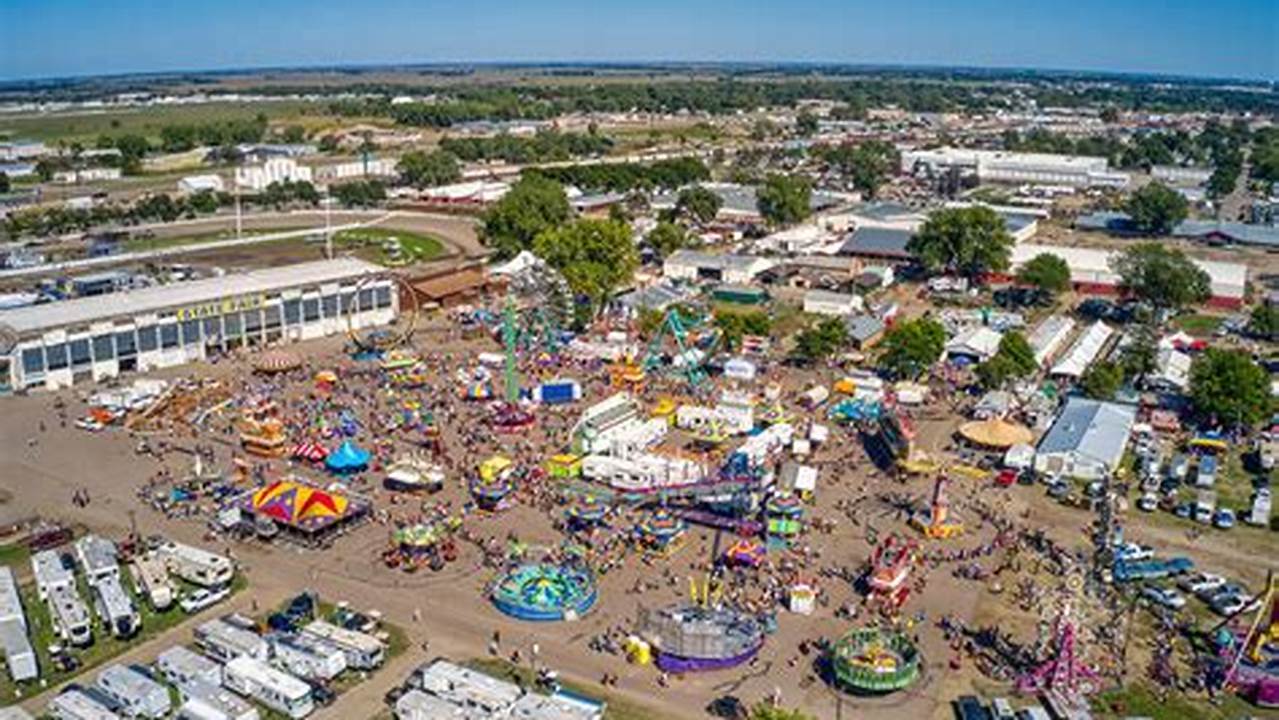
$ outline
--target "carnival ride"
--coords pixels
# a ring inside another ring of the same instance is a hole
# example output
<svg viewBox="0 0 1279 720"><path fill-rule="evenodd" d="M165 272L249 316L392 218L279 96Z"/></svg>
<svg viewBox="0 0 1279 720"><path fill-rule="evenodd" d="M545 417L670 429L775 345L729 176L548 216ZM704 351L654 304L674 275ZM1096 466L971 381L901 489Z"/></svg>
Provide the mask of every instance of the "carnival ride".
<svg viewBox="0 0 1279 720"><path fill-rule="evenodd" d="M1246 604L1242 610L1221 623L1216 630L1223 660L1228 664L1224 675L1226 684L1254 704L1266 708L1279 707L1279 576L1272 570L1268 576L1265 591L1260 595L1253 611L1253 603ZM1237 618L1249 612L1256 612L1245 631L1232 633L1226 628Z"/></svg>
<svg viewBox="0 0 1279 720"><path fill-rule="evenodd" d="M409 344L416 327L419 307L418 294L401 275L391 273L389 277L395 285L395 289L402 301L407 301L409 307L401 307L397 317L406 321L403 327L383 328L360 335L354 322L360 297L368 297L377 291L372 285L384 278L379 275L371 275L360 279L352 290L345 293L341 299L341 312L345 317L348 338L355 348L355 355L370 359L380 359L388 350Z"/></svg>
<svg viewBox="0 0 1279 720"><path fill-rule="evenodd" d="M441 467L416 456L406 456L397 460L388 467L383 481L384 487L389 490L409 493L436 492L444 488L445 474Z"/></svg>
<svg viewBox="0 0 1279 720"><path fill-rule="evenodd" d="M743 567L758 567L763 561L766 555L766 548L763 544L748 538L740 538L724 552L723 561L730 566Z"/></svg>
<svg viewBox="0 0 1279 720"><path fill-rule="evenodd" d="M346 440L339 447L328 454L324 461L326 470L336 474L346 474L360 472L368 468L372 455L369 451L358 447L351 440Z"/></svg>
<svg viewBox="0 0 1279 720"><path fill-rule="evenodd" d="M936 478L932 497L929 508L923 511L919 511L912 515L909 523L927 537L937 539L951 538L964 533L964 523L950 514L948 501L946 495L946 488L949 483L949 479L945 473L939 473Z"/></svg>
<svg viewBox="0 0 1279 720"><path fill-rule="evenodd" d="M280 457L284 455L287 441L282 423L276 419L256 420L248 418L242 420L239 438L241 445L245 452L256 456L269 458Z"/></svg>
<svg viewBox="0 0 1279 720"><path fill-rule="evenodd" d="M650 513L639 522L636 527L641 545L647 550L663 556L671 554L681 545L686 528L684 520L667 509L661 508Z"/></svg>
<svg viewBox="0 0 1279 720"><path fill-rule="evenodd" d="M646 371L642 364L635 362L634 358L628 355L624 358L620 358L611 364L609 369L610 383L612 387L636 393L640 392L644 389L646 378Z"/></svg>
<svg viewBox="0 0 1279 720"><path fill-rule="evenodd" d="M426 566L435 571L442 570L447 563L456 561L459 553L451 535L462 525L459 518L448 518L435 522L414 524L398 528L393 531L387 548L381 557L386 566L412 572Z"/></svg>
<svg viewBox="0 0 1279 720"><path fill-rule="evenodd" d="M781 493L771 496L765 504L766 534L769 547L781 548L788 547L793 540L798 534L802 526L801 521L804 511L803 504L797 496L787 493Z"/></svg>
<svg viewBox="0 0 1279 720"><path fill-rule="evenodd" d="M905 539L895 534L891 534L877 545L871 557L865 577L866 586L872 599L882 601L889 610L899 609L909 597L910 589L906 582L914 565L918 558L919 548L917 543Z"/></svg>
<svg viewBox="0 0 1279 720"><path fill-rule="evenodd" d="M700 586L690 579L692 602L641 613L640 633L656 651L656 664L661 671L678 673L718 670L736 666L748 661L757 654L765 639L765 626L756 616L719 603L720 588L707 581Z"/></svg>
<svg viewBox="0 0 1279 720"><path fill-rule="evenodd" d="M588 613L598 599L598 591L594 577L587 569L578 565L544 563L519 564L502 576L490 590L490 599L501 612L517 619L531 621L549 621L574 620Z"/></svg>
<svg viewBox="0 0 1279 720"><path fill-rule="evenodd" d="M1017 679L1015 686L1018 694L1035 695L1050 691L1072 701L1095 692L1099 689L1099 676L1095 670L1083 662L1076 649L1077 634L1071 613L1070 603L1066 602L1061 608L1053 625L1051 640L1047 644L1047 657L1043 662Z"/></svg>
<svg viewBox="0 0 1279 720"><path fill-rule="evenodd" d="M565 517L570 530L590 530L605 524L609 508L607 504L591 496L582 496L565 510Z"/></svg>
<svg viewBox="0 0 1279 720"><path fill-rule="evenodd" d="M712 354L712 348L701 349L696 347L690 340L688 325L676 308L670 308L666 313L656 333L649 344L641 365L644 371L651 372L664 368L667 364L663 351L664 341L668 335L676 347L676 352L669 364L671 369L680 371L694 390L700 388L708 379L703 360Z"/></svg>
<svg viewBox="0 0 1279 720"><path fill-rule="evenodd" d="M515 489L514 476L514 464L508 459L502 456L493 456L480 464L478 474L472 477L468 485L470 492L480 509L490 511L505 509L507 499Z"/></svg>
<svg viewBox="0 0 1279 720"><path fill-rule="evenodd" d="M866 695L879 695L900 691L914 684L921 675L921 658L918 649L906 635L900 632L871 627L853 629L833 644L828 657L832 678L839 688L852 693Z"/></svg>

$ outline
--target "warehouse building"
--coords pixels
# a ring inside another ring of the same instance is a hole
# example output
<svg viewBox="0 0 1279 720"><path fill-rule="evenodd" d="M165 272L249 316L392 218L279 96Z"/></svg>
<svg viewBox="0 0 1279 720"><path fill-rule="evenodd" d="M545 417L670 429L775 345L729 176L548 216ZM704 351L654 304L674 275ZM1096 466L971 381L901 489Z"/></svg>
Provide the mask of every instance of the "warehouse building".
<svg viewBox="0 0 1279 720"><path fill-rule="evenodd" d="M901 153L901 167L903 173L914 175L923 174L936 175L955 168L962 173L973 174L982 182L999 183L1122 188L1129 186L1130 176L1125 173L1112 171L1106 158L1100 157L1036 153L1026 153L958 148L941 148L932 150L906 150Z"/></svg>
<svg viewBox="0 0 1279 720"><path fill-rule="evenodd" d="M0 393L43 387L53 389L116 376L123 372L146 371L205 359L209 355L239 347L305 340L392 322L400 308L393 281L382 273L382 267L352 257L312 262L116 293L109 304L91 297L0 311Z"/></svg>

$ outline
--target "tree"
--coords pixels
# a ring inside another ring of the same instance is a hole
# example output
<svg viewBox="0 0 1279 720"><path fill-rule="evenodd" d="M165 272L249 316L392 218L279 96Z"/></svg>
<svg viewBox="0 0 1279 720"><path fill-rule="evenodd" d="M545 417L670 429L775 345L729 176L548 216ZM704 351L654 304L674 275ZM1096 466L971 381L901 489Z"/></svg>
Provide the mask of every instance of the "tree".
<svg viewBox="0 0 1279 720"><path fill-rule="evenodd" d="M688 245L688 234L686 230L677 224L670 222L659 222L646 237L646 243L660 258L666 258L672 253Z"/></svg>
<svg viewBox="0 0 1279 720"><path fill-rule="evenodd" d="M988 272L1005 270L1009 265L1013 240L1007 230L1003 219L993 210L983 205L958 208L945 208L932 213L916 235L909 242L907 247L929 271L943 270L949 273L956 273L975 279Z"/></svg>
<svg viewBox="0 0 1279 720"><path fill-rule="evenodd" d="M760 336L766 336L771 332L772 322L768 314L762 311L736 312L719 310L714 313L714 325L721 330L727 350L735 350L739 348L743 337L747 335Z"/></svg>
<svg viewBox="0 0 1279 720"><path fill-rule="evenodd" d="M796 336L795 356L809 362L814 362L828 358L833 355L846 345L848 338L847 329L842 320L836 317L828 317L821 320L814 326L805 329Z"/></svg>
<svg viewBox="0 0 1279 720"><path fill-rule="evenodd" d="M1113 106L1107 106L1101 109L1099 116L1103 123L1110 124L1118 122L1120 115L1119 110Z"/></svg>
<svg viewBox="0 0 1279 720"><path fill-rule="evenodd" d="M697 222L703 224L712 222L717 216L723 201L717 193L699 185L682 190L679 194L676 203L676 213L690 217Z"/></svg>
<svg viewBox="0 0 1279 720"><path fill-rule="evenodd" d="M789 709L778 707L770 703L761 702L753 706L750 711L749 720L813 720L811 716L797 709Z"/></svg>
<svg viewBox="0 0 1279 720"><path fill-rule="evenodd" d="M916 379L939 359L945 347L946 331L940 323L930 318L921 317L915 319L897 323L884 337L880 344L879 367L895 377Z"/></svg>
<svg viewBox="0 0 1279 720"><path fill-rule="evenodd" d="M1071 277L1069 267L1065 260L1059 256L1049 253L1040 253L1024 264L1017 272L1017 278L1021 283L1032 286L1051 293L1062 292L1070 288Z"/></svg>
<svg viewBox="0 0 1279 720"><path fill-rule="evenodd" d="M330 188L330 193L338 202L347 207L372 207L386 199L385 186L378 180L358 180L335 185Z"/></svg>
<svg viewBox="0 0 1279 720"><path fill-rule="evenodd" d="M0 172L0 194L10 193L11 185L8 173Z"/></svg>
<svg viewBox="0 0 1279 720"><path fill-rule="evenodd" d="M453 183L461 179L461 168L455 156L439 150L428 153L417 151L411 151L402 155L397 167L403 181L417 188L425 188Z"/></svg>
<svg viewBox="0 0 1279 720"><path fill-rule="evenodd" d="M1190 397L1195 408L1201 415L1232 426L1250 427L1269 417L1273 407L1270 377L1245 351L1210 348L1195 359L1191 367L1190 380Z"/></svg>
<svg viewBox="0 0 1279 720"><path fill-rule="evenodd" d="M855 146L843 145L828 149L825 153L825 159L851 181L852 186L868 198L873 198L886 178L896 172L900 165L900 159L897 149L890 143L878 140L871 140Z"/></svg>
<svg viewBox="0 0 1279 720"><path fill-rule="evenodd" d="M1188 214L1188 201L1179 193L1160 182L1152 182L1132 194L1127 203L1126 208L1136 228L1145 233L1156 236L1168 235L1176 225L1185 220Z"/></svg>
<svg viewBox="0 0 1279 720"><path fill-rule="evenodd" d="M549 227L538 234L533 242L533 251L552 267L560 271L574 293L589 299L592 313L599 308L610 298L617 287L630 280L638 264L638 255L629 225L611 220L580 219L566 225Z"/></svg>
<svg viewBox="0 0 1279 720"><path fill-rule="evenodd" d="M1261 338L1272 341L1279 337L1279 309L1268 303L1264 303L1257 306L1251 313L1248 325L1248 331L1255 337Z"/></svg>
<svg viewBox="0 0 1279 720"><path fill-rule="evenodd" d="M326 134L319 139L318 148L320 152L332 154L338 151L339 147L339 140L337 136L333 134Z"/></svg>
<svg viewBox="0 0 1279 720"><path fill-rule="evenodd" d="M35 172L41 182L49 182L52 178L57 168L56 164L52 161L46 158L39 159L35 166Z"/></svg>
<svg viewBox="0 0 1279 720"><path fill-rule="evenodd" d="M1176 310L1191 304L1204 303L1210 296L1210 279L1206 272L1196 265L1179 250L1153 242L1131 246L1112 258L1110 262L1111 268L1120 278L1120 289L1151 304L1154 308Z"/></svg>
<svg viewBox="0 0 1279 720"><path fill-rule="evenodd" d="M291 125L284 128L281 134L283 142L291 144L299 144L305 142L306 138L306 131L304 127L299 125Z"/></svg>
<svg viewBox="0 0 1279 720"><path fill-rule="evenodd" d="M798 135L805 137L809 137L817 133L819 129L819 123L817 117L810 112L806 111L801 111L796 118L796 131Z"/></svg>
<svg viewBox="0 0 1279 720"><path fill-rule="evenodd" d="M543 232L555 228L568 220L570 213L570 207L563 188L556 182L538 174L531 174L523 177L494 205L483 216L483 234L487 242L497 249L499 257L510 257L532 246L534 239Z"/></svg>
<svg viewBox="0 0 1279 720"><path fill-rule="evenodd" d="M811 210L811 186L806 178L772 174L766 178L764 184L757 190L757 206L764 219L770 224L776 226L793 224L799 222L808 216Z"/></svg>
<svg viewBox="0 0 1279 720"><path fill-rule="evenodd" d="M1148 375L1157 369L1158 344L1158 333L1153 324L1143 323L1134 330L1131 340L1123 349L1119 361L1126 378L1135 382L1139 383Z"/></svg>
<svg viewBox="0 0 1279 720"><path fill-rule="evenodd" d="M1002 336L996 354L977 368L978 375L985 387L990 388L1001 387L1011 379L1029 376L1039 368L1038 363L1035 358L1033 350L1023 334L1016 331L1009 331Z"/></svg>
<svg viewBox="0 0 1279 720"><path fill-rule="evenodd" d="M1080 388L1087 397L1099 400L1110 400L1121 387L1124 379L1123 369L1117 364L1106 361L1101 361L1093 364L1086 370L1080 379Z"/></svg>

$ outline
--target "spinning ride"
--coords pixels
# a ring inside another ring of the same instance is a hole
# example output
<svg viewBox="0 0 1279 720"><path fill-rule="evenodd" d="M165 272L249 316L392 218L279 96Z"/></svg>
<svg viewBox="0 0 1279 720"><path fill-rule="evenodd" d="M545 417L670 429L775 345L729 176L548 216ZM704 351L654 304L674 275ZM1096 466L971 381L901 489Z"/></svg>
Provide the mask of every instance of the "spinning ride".
<svg viewBox="0 0 1279 720"><path fill-rule="evenodd" d="M948 502L946 497L945 490L950 480L943 474L939 474L935 483L933 497L928 510L914 514L909 522L928 538L950 538L963 533L964 525L959 519L950 515Z"/></svg>
<svg viewBox="0 0 1279 720"><path fill-rule="evenodd" d="M550 621L573 620L589 612L597 600L598 592L594 577L583 567L548 563L521 564L504 575L490 591L490 599L502 613L518 619L532 621Z"/></svg>
<svg viewBox="0 0 1279 720"><path fill-rule="evenodd" d="M830 650L829 659L833 680L841 689L858 694L871 695L884 694L903 690L920 679L921 659L917 648L903 633L870 627L854 629L837 641Z"/></svg>
<svg viewBox="0 0 1279 720"><path fill-rule="evenodd" d="M660 509L651 513L642 521L637 526L643 545L647 548L663 555L669 554L678 548L686 529L686 525L683 519L664 509Z"/></svg>
<svg viewBox="0 0 1279 720"><path fill-rule="evenodd" d="M641 633L656 651L656 664L663 671L676 673L717 670L732 667L748 661L756 655L764 642L765 632L763 624L754 616L730 607L708 607L698 604L673 606L646 613L641 620Z"/></svg>

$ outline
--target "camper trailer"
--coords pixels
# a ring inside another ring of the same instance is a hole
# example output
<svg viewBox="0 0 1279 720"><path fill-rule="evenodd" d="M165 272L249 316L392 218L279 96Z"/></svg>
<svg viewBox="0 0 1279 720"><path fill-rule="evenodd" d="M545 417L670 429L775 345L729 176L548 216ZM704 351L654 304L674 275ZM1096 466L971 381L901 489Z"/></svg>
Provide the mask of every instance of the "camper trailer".
<svg viewBox="0 0 1279 720"><path fill-rule="evenodd" d="M159 612L171 607L174 597L174 589L169 577L166 566L162 559L153 555L140 556L132 563L130 567L135 586L146 598L151 607Z"/></svg>
<svg viewBox="0 0 1279 720"><path fill-rule="evenodd" d="M121 720L121 716L113 711L105 698L101 698L95 693L73 686L53 698L49 703L46 714L57 720Z"/></svg>
<svg viewBox="0 0 1279 720"><path fill-rule="evenodd" d="M88 611L77 591L74 573L62 555L52 550L46 550L35 554L30 561L36 581L38 597L47 605L54 628L61 640L75 646L83 646L92 643L91 623Z"/></svg>
<svg viewBox="0 0 1279 720"><path fill-rule="evenodd" d="M209 656L224 663L241 656L247 656L265 662L270 658L270 647L266 640L256 633L229 623L221 618L204 623L195 629L195 638L197 646Z"/></svg>
<svg viewBox="0 0 1279 720"><path fill-rule="evenodd" d="M157 554L166 561L169 572L186 581L205 587L211 587L229 584L234 576L234 563L227 557L195 547L168 541L157 549Z"/></svg>
<svg viewBox="0 0 1279 720"><path fill-rule="evenodd" d="M259 720L260 716L254 705L220 686L197 681L180 690L184 699L177 715L178 720Z"/></svg>
<svg viewBox="0 0 1279 720"><path fill-rule="evenodd" d="M334 644L311 635L302 634L294 635L282 635L272 637L273 664L285 671L308 680L331 680L347 668L346 654Z"/></svg>
<svg viewBox="0 0 1279 720"><path fill-rule="evenodd" d="M229 661L225 667L225 686L240 694L254 699L271 709L278 711L292 718L304 718L314 709L310 686L301 680L250 656L242 656Z"/></svg>
<svg viewBox="0 0 1279 720"><path fill-rule="evenodd" d="M117 559L117 550L115 544L109 540L95 535L86 535L74 543L74 549L77 561L88 582L92 586L103 580L110 579L119 580L119 565Z"/></svg>
<svg viewBox="0 0 1279 720"><path fill-rule="evenodd" d="M12 571L6 566L0 566L0 652L4 653L10 677L16 681L32 680L38 677L38 667L35 655L27 634L27 621Z"/></svg>
<svg viewBox="0 0 1279 720"><path fill-rule="evenodd" d="M105 668L99 673L96 685L99 690L113 701L118 709L126 716L136 718L162 718L168 715L171 708L171 701L167 688L139 670L117 664L113 664Z"/></svg>
<svg viewBox="0 0 1279 720"><path fill-rule="evenodd" d="M101 622L118 638L128 638L137 633L141 626L141 618L131 599L117 578L105 577L92 586L91 592L93 596L95 609Z"/></svg>
<svg viewBox="0 0 1279 720"><path fill-rule="evenodd" d="M185 693L184 687L193 683L203 683L217 686L221 685L223 676L221 664L179 645L169 648L158 655L155 664L156 670L169 682Z"/></svg>
<svg viewBox="0 0 1279 720"><path fill-rule="evenodd" d="M315 620L304 628L303 633L329 642L339 648L346 655L347 666L356 669L371 669L380 666L384 660L384 647L381 641L365 633L345 629L322 620Z"/></svg>

